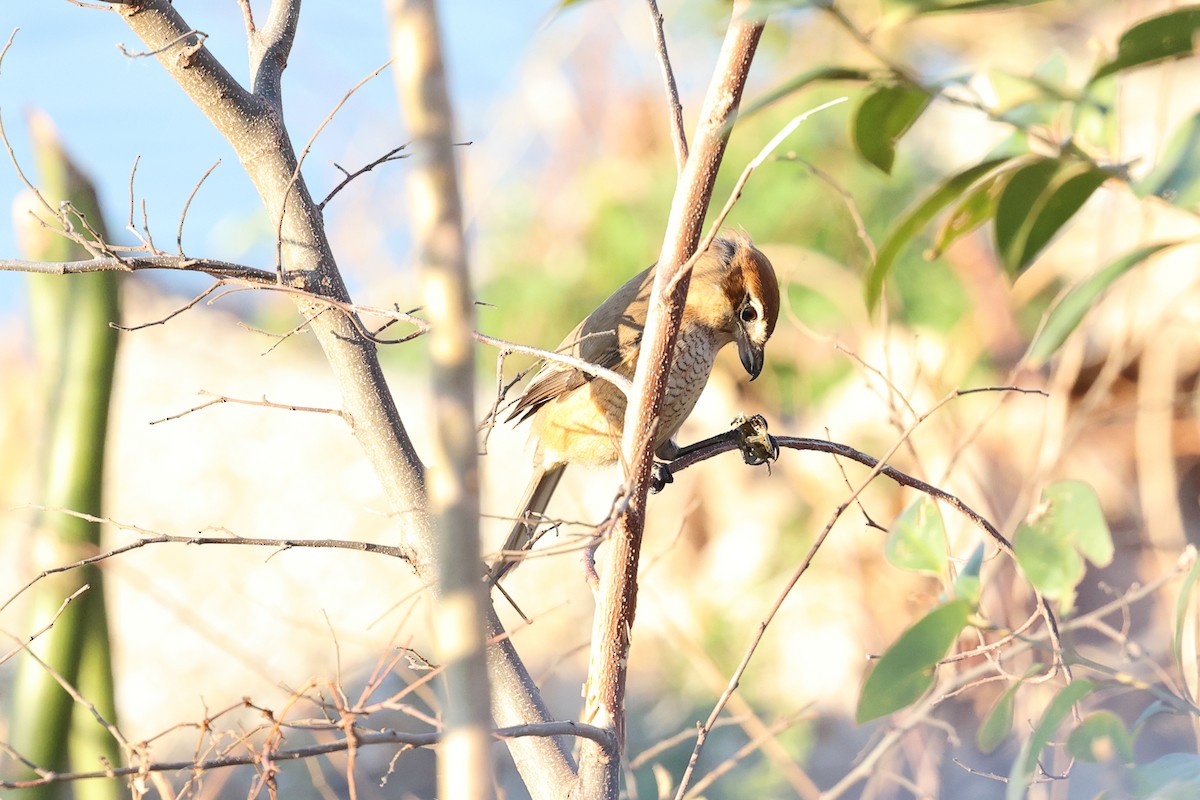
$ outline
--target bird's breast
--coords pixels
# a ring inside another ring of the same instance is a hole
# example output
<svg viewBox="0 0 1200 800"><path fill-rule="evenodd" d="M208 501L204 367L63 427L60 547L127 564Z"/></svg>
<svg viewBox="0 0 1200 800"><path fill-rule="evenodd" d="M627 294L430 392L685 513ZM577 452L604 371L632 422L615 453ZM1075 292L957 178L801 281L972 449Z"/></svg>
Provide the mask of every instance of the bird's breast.
<svg viewBox="0 0 1200 800"><path fill-rule="evenodd" d="M626 399L621 391L602 379L594 379L546 404L534 417L534 431L538 438L539 461L544 466L566 463L601 465L613 463L619 459L622 434L626 413ZM694 407L708 380L718 351L728 340L705 328L694 326L680 331L659 417L654 444L655 450L674 436ZM633 365L628 364L630 374Z"/></svg>
<svg viewBox="0 0 1200 800"><path fill-rule="evenodd" d="M694 327L680 332L661 410L659 428L655 443L656 448L675 435L694 407L708 380L721 344L711 332L704 328Z"/></svg>

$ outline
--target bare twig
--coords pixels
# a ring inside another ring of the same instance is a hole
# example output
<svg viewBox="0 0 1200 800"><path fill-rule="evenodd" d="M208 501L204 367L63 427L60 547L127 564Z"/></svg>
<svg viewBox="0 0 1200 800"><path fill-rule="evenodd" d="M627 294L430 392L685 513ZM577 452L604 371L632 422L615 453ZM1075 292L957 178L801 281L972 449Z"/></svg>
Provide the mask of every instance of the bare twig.
<svg viewBox="0 0 1200 800"><path fill-rule="evenodd" d="M673 70L668 53L664 30L664 19L655 0L647 0L655 33L657 55L663 75L664 87L666 92L669 116L669 128L675 155L678 173L682 173L688 157L688 148L683 119L683 114Z"/></svg>
<svg viewBox="0 0 1200 800"><path fill-rule="evenodd" d="M129 332L164 324L180 314L192 308L219 288L228 284L224 279L219 279L193 298L162 317L151 321L130 326L126 326L115 322L109 322L110 326L122 331Z"/></svg>
<svg viewBox="0 0 1200 800"><path fill-rule="evenodd" d="M408 147L410 143L405 143L395 147L352 173L334 162L333 166L343 173L344 177L326 196L317 206L322 209L329 203L331 199L354 179L385 163L404 159L409 157L408 153L400 154L404 149Z"/></svg>
<svg viewBox="0 0 1200 800"><path fill-rule="evenodd" d="M72 594L65 598L47 623L27 636L22 640L18 640L17 646L0 657L0 664L4 663L27 648L32 642L51 629L71 602L90 589L90 585L84 584L76 589ZM10 638L17 639L12 634L8 634Z"/></svg>
<svg viewBox="0 0 1200 800"><path fill-rule="evenodd" d="M65 509L41 509L51 510L91 522L107 524L119 529L133 532L142 537L138 540L68 564L44 570L34 577L0 605L0 611L4 610L16 599L33 586L48 576L73 570L92 564L104 561L127 552L151 545L170 543L192 545L236 545L256 547L270 547L285 551L296 548L324 548L341 549L383 555L407 561L413 557L406 547L397 547L352 540L271 538L253 538L230 535L220 536L182 536L165 534L110 519Z"/></svg>
<svg viewBox="0 0 1200 800"><path fill-rule="evenodd" d="M812 449L850 458L871 467L871 471L851 494L837 506L801 562L780 591L756 629L729 681L725 691L718 699L705 724L700 727L693 753L676 793L676 800L682 800L686 793L690 779L706 742L708 732L737 687L767 629L787 597L807 570L837 521L877 475L882 474L905 485L916 488L950 504L982 528L1007 555L1015 558L1011 543L987 520L949 493L903 473L887 465L887 461L894 455L920 424L957 395L952 392L915 420L882 458L878 459L846 446L818 440L789 437L774 437L779 446L800 449ZM1062 662L1056 621L1039 594L1035 592L1054 647L1056 665Z"/></svg>
<svg viewBox="0 0 1200 800"><path fill-rule="evenodd" d="M189 195L181 212L176 234L177 247L177 251L180 256L184 255L182 244L183 229L188 211L193 200L203 184L212 173L221 163L221 159L217 159L212 166L209 167L197 182Z"/></svg>
<svg viewBox="0 0 1200 800"><path fill-rule="evenodd" d="M212 399L179 413L152 421L148 424L153 425L178 419L195 412L216 405L229 403L278 409L292 411L327 414L344 418L344 413L338 409L304 406L271 402L265 396L260 400L250 400L229 397L202 390L198 394L211 397Z"/></svg>
<svg viewBox="0 0 1200 800"><path fill-rule="evenodd" d="M193 29L179 35L174 39L156 49L148 51L129 51L122 42L115 45L122 54L131 59L135 59L156 56L182 43L193 36L196 38L196 42L188 44L190 49L201 46L208 37L206 33Z"/></svg>
<svg viewBox="0 0 1200 800"><path fill-rule="evenodd" d="M783 717L776 721L756 737L752 738L720 764L695 783L685 796L689 798L697 797L710 786L737 766L739 762L758 750L767 742L811 715L810 711L802 711Z"/></svg>
<svg viewBox="0 0 1200 800"><path fill-rule="evenodd" d="M3 48L0 48L0 72L2 72L2 67L4 58L14 41L16 35L20 28L18 27L14 27Z"/></svg>
<svg viewBox="0 0 1200 800"><path fill-rule="evenodd" d="M394 56L384 62L348 90L343 95L313 132L299 153L290 179L284 191L278 217L275 224L277 265L282 265L283 225L288 212L288 203L300 179L302 166L317 138L354 94L395 62ZM318 211L324 207L324 202L316 205ZM298 0L289 0L295 2L298 7Z"/></svg>

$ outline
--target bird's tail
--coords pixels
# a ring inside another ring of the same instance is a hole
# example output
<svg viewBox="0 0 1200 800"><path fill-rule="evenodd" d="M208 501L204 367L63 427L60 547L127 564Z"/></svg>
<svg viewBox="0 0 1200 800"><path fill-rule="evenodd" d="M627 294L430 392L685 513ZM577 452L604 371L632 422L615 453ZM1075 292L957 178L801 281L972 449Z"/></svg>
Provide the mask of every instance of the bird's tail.
<svg viewBox="0 0 1200 800"><path fill-rule="evenodd" d="M539 469L533 476L515 515L515 522L504 544L500 554L492 566L488 578L489 585L494 585L524 559L524 551L532 546L539 523L565 469L565 465L560 464L549 468Z"/></svg>

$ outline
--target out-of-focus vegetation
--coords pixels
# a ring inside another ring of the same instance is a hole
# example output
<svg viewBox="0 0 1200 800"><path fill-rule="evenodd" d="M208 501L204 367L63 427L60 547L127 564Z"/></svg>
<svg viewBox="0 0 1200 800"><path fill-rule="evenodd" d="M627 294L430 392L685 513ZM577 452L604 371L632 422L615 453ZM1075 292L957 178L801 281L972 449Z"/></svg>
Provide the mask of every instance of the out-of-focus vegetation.
<svg viewBox="0 0 1200 800"><path fill-rule="evenodd" d="M747 469L731 454L686 471L651 504L630 675L628 796L656 797L684 774L697 720L706 719L768 611L828 526L828 536L767 630L700 762L690 797L798 796L991 797L1031 795L1189 797L1200 791L1195 541L1200 531L1200 271L1196 270L1198 218L1196 7L1155 0L878 0L765 0L755 8L772 15L717 187L718 208L744 166L792 116L843 94L850 101L808 119L754 175L726 224L745 228L776 265L786 302L762 378L751 385L727 353L681 438L710 436L740 412L766 414L776 435L827 437L871 454L963 500L1016 546L1011 557L955 507L877 478L851 499L867 468L789 449L770 471ZM646 10L640 3L564 2L538 35L500 134L512 145L510 162L481 164L469 147L462 152L478 263L479 328L521 343L549 347L658 251L676 173ZM277 454L301 423L271 415L273 440L253 448L240 439L248 412L154 428L169 470L146 462L145 421L189 406L194 388L223 389L237 373L256 397L276 367L297 370L276 389L297 403L325 374L287 362L307 353L290 339L277 350L244 332L235 349L198 309L143 337L139 376L129 378L126 406L160 391L126 428L123 469L168 484L140 498L136 478L118 487L138 516L161 495L174 531L219 523L253 536L293 524L301 534L392 535L359 462L336 444ZM225 577L234 558L209 551L128 573L142 614L125 660L129 674L151 658L140 643L181 631L209 647L173 640L155 676L243 667L213 706L232 716L248 676L300 686L313 672L355 686L383 645L371 638L394 599L396 571L323 555L326 572L311 580L294 552L247 568L250 578L186 583L197 571ZM572 554L532 559L507 586L535 622L513 633L560 717L573 715L591 617L591 595ZM662 5L687 121L692 122L728 7L684 1ZM503 518L523 477L522 432L500 431L488 446L486 512ZM582 472L566 477L553 516L594 522L607 512L619 478ZM390 242L403 216L359 214L351 226L329 212L344 269L368 268L363 242ZM420 346L392 348L393 386L420 449ZM354 768L376 780L393 767L364 750L358 763L291 777L290 792L335 793ZM277 732L260 720L226 741L176 730L184 757L257 743ZM148 713L169 692L191 699L182 679L129 687L124 701ZM325 682L276 702L303 719L330 711L311 701ZM383 308L412 298L366 282L356 301ZM312 464L336 472L338 487L303 482ZM404 622L396 635L421 650L420 623ZM1040 598L1055 612L1062 640L1054 647ZM424 666L416 656L397 681L419 682ZM480 358L485 406L495 353ZM207 360L209 375L169 371ZM315 613L344 600L328 627ZM199 601L230 610L206 620ZM421 761L401 759L397 769L422 773ZM564 542L583 522L547 536ZM328 659L333 628L341 664ZM263 644L278 627L283 644Z"/></svg>
<svg viewBox="0 0 1200 800"><path fill-rule="evenodd" d="M769 350L767 373L751 388L718 381L732 409L769 410L774 432L825 436L882 456L902 433L911 436L891 462L960 496L1016 541L1023 575L991 552L978 561L982 538L950 510L946 527L892 529L919 558L882 560L886 528L908 502L909 493L876 484L836 527L739 691L764 709L785 699L812 702L817 723L788 746L823 786L849 771L858 734L835 722L848 689L860 720L911 707L973 735L974 720L988 719L982 745L972 756L934 728L904 722L906 748L884 759L898 779L877 774L867 783L869 795L1015 796L1037 775L1080 758L1075 772L1084 793L1096 790L1149 796L1181 758L1195 758L1197 726L1180 670L1194 670L1194 651L1180 662L1170 658L1172 601L1183 577L1174 563L1200 529L1194 104L1182 88L1196 78L1191 57L1198 10L1159 2L763 2L774 15L755 65L751 112L738 122L715 195L717 208L750 157L797 112L846 94L851 99L803 124L752 178L728 222L745 228L772 258L785 285L785 316ZM621 86L614 64L596 64L592 50L562 67L581 91L545 167L509 196L502 234L489 241L498 276L485 289L507 338L549 345L658 250L658 235L675 176L659 87ZM672 556L682 573L666 580L688 598L642 614L661 639L634 648L662 658L660 677L703 705L715 686L692 670L697 651L674 655L681 614L698 626L698 648L728 676L773 593L861 472L844 477L828 461L786 452L772 480L739 479L732 464L710 468L722 475L675 488L689 497L658 516L660 536L672 536L675 509L688 511L682 535L693 554ZM1033 588L1041 590L1069 628L1064 655L1074 664L1075 683L1045 666L1053 653L1042 643L1007 667L1024 681L984 683L967 693L935 665L961 636L963 650L997 639L1031 610ZM855 679L826 695L818 665L847 645L832 629L853 631L860 653L885 653L858 697ZM1167 587L1131 610L1119 603L1102 624L1072 622L1132 587L1161 579ZM758 791L797 790L778 753L748 771L766 781ZM958 398L917 423L948 392L1003 385L1045 391L1049 397L998 393ZM960 697L937 713L918 702L933 685ZM1138 691L1117 675L1128 669L1158 684ZM667 16L679 26L704 28L703 14ZM755 520L753 533L731 519L739 508ZM1145 622L1114 630L1112 612ZM1007 788L968 769L1010 776ZM706 796L744 796L745 783ZM1069 748L1042 750L1070 734ZM538 307L536 316L503 310Z"/></svg>

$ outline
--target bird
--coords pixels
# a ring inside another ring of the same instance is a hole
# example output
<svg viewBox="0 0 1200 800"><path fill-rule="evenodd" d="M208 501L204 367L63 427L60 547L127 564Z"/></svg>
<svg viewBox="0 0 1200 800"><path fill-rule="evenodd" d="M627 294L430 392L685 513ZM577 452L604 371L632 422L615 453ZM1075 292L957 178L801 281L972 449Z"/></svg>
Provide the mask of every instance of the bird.
<svg viewBox="0 0 1200 800"><path fill-rule="evenodd" d="M718 352L728 344L736 344L741 363L753 382L763 370L765 347L776 326L780 305L779 286L772 264L743 231L723 231L694 263L664 398L653 440L656 457L668 461L681 453L673 438L691 412L709 378ZM536 441L533 477L514 518L514 524L487 577L493 586L522 560L519 554L532 545L541 516L568 465L605 466L619 461L627 400L618 386L573 367L547 359L512 406L506 422L530 422ZM571 331L556 350L633 379L656 270L654 264L621 286Z"/></svg>

